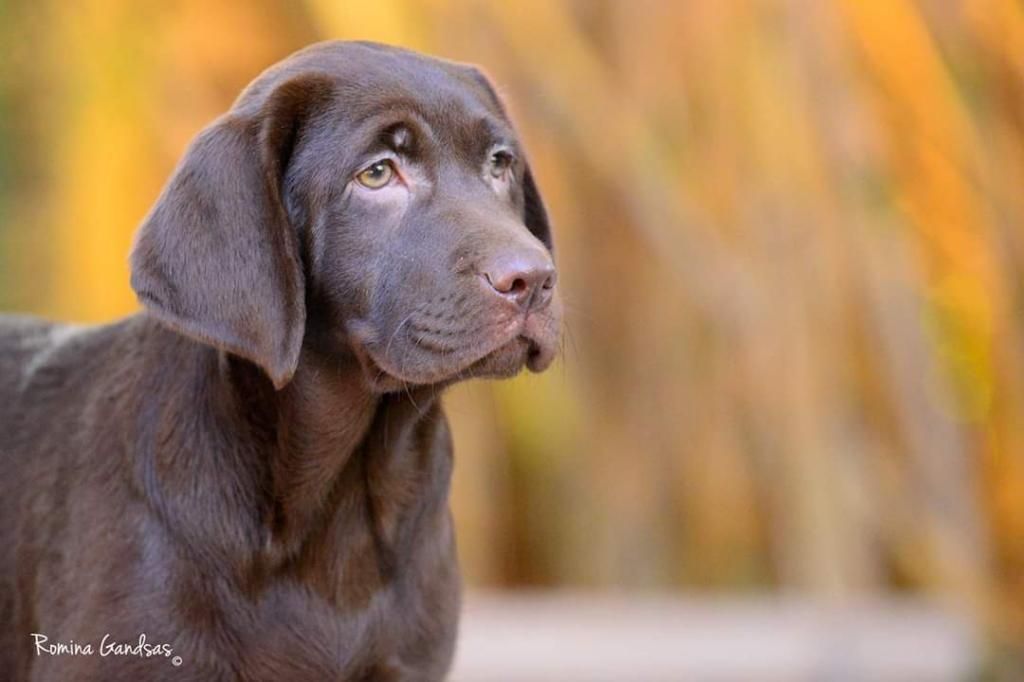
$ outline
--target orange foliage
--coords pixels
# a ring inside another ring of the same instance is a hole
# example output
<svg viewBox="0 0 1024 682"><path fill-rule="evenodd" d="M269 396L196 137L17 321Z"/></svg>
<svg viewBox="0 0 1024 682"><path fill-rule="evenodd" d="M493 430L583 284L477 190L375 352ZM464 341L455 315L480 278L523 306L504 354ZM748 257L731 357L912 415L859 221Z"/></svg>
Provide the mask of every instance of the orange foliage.
<svg viewBox="0 0 1024 682"><path fill-rule="evenodd" d="M793 589L832 599L906 589L932 594L972 614L1006 640L1024 642L1024 320L1019 281L1024 262L1024 10L1013 0L924 1L892 0L673 2L479 2L384 0L369 3L178 0L162 6L96 0L2 9L26 39L0 72L0 108L12 123L0 129L0 149L19 149L0 194L10 224L0 228L0 292L32 311L82 320L106 320L133 310L125 258L132 233L187 142L261 69L305 43L327 38L369 38L482 64L511 103L556 222L558 253L571 318L563 365L543 377L461 387L448 398L458 442L455 498L464 556L474 583ZM43 283L18 292L29 269ZM24 131L17 141L3 140L4 131Z"/></svg>

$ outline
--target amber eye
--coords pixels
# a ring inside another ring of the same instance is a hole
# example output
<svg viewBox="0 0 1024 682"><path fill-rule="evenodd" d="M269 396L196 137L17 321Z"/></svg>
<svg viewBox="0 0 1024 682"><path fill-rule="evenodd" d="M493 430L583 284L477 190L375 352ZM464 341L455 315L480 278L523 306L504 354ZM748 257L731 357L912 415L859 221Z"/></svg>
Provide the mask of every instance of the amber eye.
<svg viewBox="0 0 1024 682"><path fill-rule="evenodd" d="M395 173L394 167L391 161L385 159L373 163L361 171L356 175L356 179L360 184L369 189L379 189L387 185L391 180Z"/></svg>
<svg viewBox="0 0 1024 682"><path fill-rule="evenodd" d="M496 178L500 178L506 174L516 160L512 153L506 150L497 150L490 155L490 171L492 176Z"/></svg>

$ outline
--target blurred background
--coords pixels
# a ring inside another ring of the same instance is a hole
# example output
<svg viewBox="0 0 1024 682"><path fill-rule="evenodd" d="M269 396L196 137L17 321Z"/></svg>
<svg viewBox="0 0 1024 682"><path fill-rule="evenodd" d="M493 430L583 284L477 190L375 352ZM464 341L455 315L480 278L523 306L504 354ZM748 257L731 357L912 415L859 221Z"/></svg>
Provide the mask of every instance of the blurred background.
<svg viewBox="0 0 1024 682"><path fill-rule="evenodd" d="M0 308L77 321L105 322L136 310L125 260L132 234L187 144L263 68L310 42L331 38L370 38L481 65L507 99L556 225L556 245L568 315L564 356L550 372L506 382L462 385L446 398L456 437L454 507L463 566L470 588L484 590L483 617L503 618L506 590L568 590L581 602L607 594L624 603L677 604L678 613L716 616L716 602L735 608L741 632L771 634L787 605L843 615L847 606L921 604L967 627L972 679L1024 679L1024 7L1016 0L577 0L509 2L414 0L173 0L169 2L0 0ZM575 597L552 609L571 614ZM744 603L768 618L747 619Z"/></svg>

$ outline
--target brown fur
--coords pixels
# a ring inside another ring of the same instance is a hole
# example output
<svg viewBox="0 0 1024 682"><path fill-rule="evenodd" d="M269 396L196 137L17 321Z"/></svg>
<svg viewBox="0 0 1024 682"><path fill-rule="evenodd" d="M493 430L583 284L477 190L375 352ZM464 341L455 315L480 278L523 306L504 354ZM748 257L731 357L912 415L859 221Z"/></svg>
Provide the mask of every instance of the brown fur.
<svg viewBox="0 0 1024 682"><path fill-rule="evenodd" d="M443 678L452 657L459 609L459 579L447 499L452 462L451 442L437 392L458 379L545 369L557 349L560 318L546 214L530 172L494 92L475 69L372 44L328 43L306 49L259 76L228 113L198 137L138 233L132 256L132 283L146 311L110 325L75 329L26 318L0 319L0 543L8 549L0 555L0 678L16 680L430 680ZM175 668L169 656L39 655L31 633L97 648L105 633L118 642L168 644L183 661ZM356 173L379 153L392 154L404 184L371 191L353 184ZM504 175L491 151L497 139L518 158Z"/></svg>

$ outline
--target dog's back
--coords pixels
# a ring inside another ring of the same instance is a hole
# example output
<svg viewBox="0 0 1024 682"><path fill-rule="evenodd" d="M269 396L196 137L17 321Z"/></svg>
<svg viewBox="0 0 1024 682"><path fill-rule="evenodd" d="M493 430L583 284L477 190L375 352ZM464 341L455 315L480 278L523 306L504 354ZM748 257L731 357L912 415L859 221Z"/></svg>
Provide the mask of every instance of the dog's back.
<svg viewBox="0 0 1024 682"><path fill-rule="evenodd" d="M61 327L28 317L0 316L0 411L0 471L5 472L0 478L0 543L5 549L0 555L0 669L11 670L14 665L11 657L17 648L14 631L16 582L15 561L18 549L16 536L21 498L19 491L24 489L25 453L15 452L16 418L26 377L44 349L52 346L54 335Z"/></svg>
<svg viewBox="0 0 1024 682"><path fill-rule="evenodd" d="M111 358L124 351L123 323L108 326L86 327L52 323L28 317L0 316L0 472L0 545L5 549L0 554L0 671L17 670L16 654L29 648L24 633L41 629L31 603L65 600L70 587L60 577L74 575L74 564L79 559L68 550L76 545L69 541L69 518L75 511L69 483L85 471L83 459L101 456L83 445L97 426L96 414L110 380Z"/></svg>
<svg viewBox="0 0 1024 682"><path fill-rule="evenodd" d="M5 415L10 414L24 386L35 368L46 354L59 346L61 339L71 335L76 328L26 316L0 315L0 398L0 423L6 423Z"/></svg>
<svg viewBox="0 0 1024 682"><path fill-rule="evenodd" d="M47 443L54 444L68 438L79 423L77 412L87 407L86 395L100 387L106 377L95 372L99 364L105 364L119 338L122 324L94 327L60 324L29 317L1 315L0 320L0 465L4 474L0 481L3 492L16 491L21 487L18 472L24 471L28 460L35 460L47 454ZM4 510L8 509L9 496L4 494Z"/></svg>

